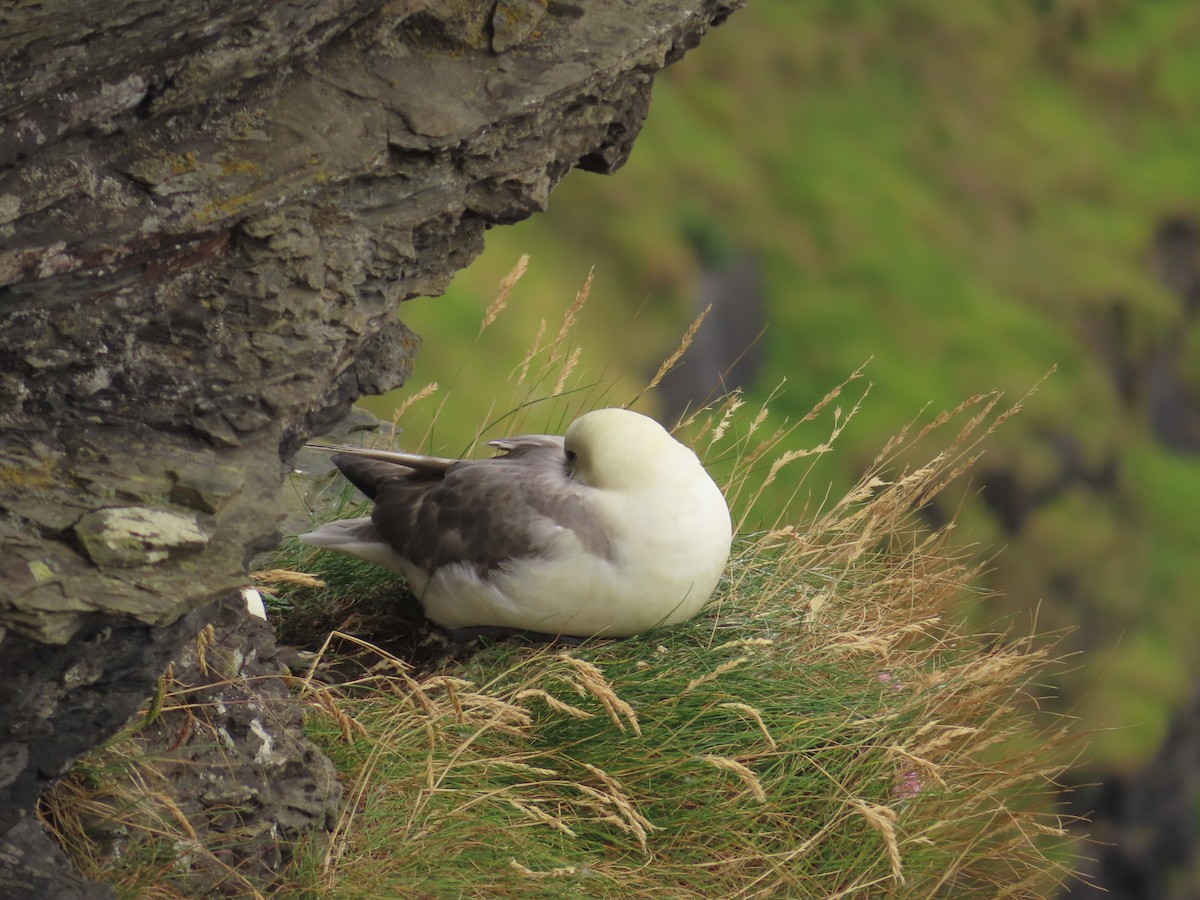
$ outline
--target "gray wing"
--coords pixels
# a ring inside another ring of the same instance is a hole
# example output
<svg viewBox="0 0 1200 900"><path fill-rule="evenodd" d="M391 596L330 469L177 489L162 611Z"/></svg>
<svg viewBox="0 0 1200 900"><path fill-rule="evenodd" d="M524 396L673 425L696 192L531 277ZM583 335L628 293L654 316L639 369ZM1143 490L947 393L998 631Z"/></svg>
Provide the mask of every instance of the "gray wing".
<svg viewBox="0 0 1200 900"><path fill-rule="evenodd" d="M462 460L431 456L403 451L393 451L354 447L342 445L329 445L317 443L308 443L307 448L329 451L335 454L379 461L393 464L424 472L443 472Z"/></svg>
<svg viewBox="0 0 1200 900"><path fill-rule="evenodd" d="M573 530L583 545L596 555L611 556L611 535L590 511L587 501L588 489L568 478L561 436L529 435L490 442L505 454L491 459L457 461L443 470L420 469L370 456L339 452L333 461L356 486L375 501L371 519L380 538L413 563L430 573L449 563L468 563L482 576L509 560L535 557L546 549L547 536L557 527Z"/></svg>
<svg viewBox="0 0 1200 900"><path fill-rule="evenodd" d="M333 452L331 459L344 476L367 497L373 500L382 484L399 480L419 479L423 476L441 477L451 468L470 461L431 456L404 451L394 451L315 443L308 443L309 448ZM518 458L535 448L563 448L564 437L552 435L525 435L488 441L488 445L500 451L502 456Z"/></svg>

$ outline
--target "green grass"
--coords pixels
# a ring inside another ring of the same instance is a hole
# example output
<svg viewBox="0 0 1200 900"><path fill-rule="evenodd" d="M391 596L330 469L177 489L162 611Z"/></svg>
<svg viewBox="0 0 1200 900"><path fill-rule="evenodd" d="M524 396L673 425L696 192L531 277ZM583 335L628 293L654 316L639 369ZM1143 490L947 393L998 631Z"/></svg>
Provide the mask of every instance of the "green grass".
<svg viewBox="0 0 1200 900"><path fill-rule="evenodd" d="M782 613L773 621L758 610L734 610L724 605L720 625L707 618L669 634L561 654L488 650L473 659L454 683L455 697L434 678L425 684L421 710L381 691L340 701L368 733L346 744L332 721L313 730L344 770L370 779L345 830L346 853L312 890L322 896L371 897L400 893L489 897L511 895L617 897L880 895L923 896L971 878L1030 878L1029 892L1054 882L1056 873L999 818L1034 821L1012 810L1026 785L1006 784L993 765L1012 775L1024 765L982 746L975 711L954 708L971 692L992 693L962 657L941 653L937 666L882 668L875 652L846 653L853 637L813 625L800 629ZM1018 860L1019 874L990 872L992 855ZM997 692L1011 702L1011 684Z"/></svg>
<svg viewBox="0 0 1200 900"><path fill-rule="evenodd" d="M896 448L857 492L808 522L744 538L708 612L686 625L619 641L597 641L569 651L487 645L461 665L419 678L405 662L367 645L361 665L377 659L386 672L325 687L354 726L337 717L313 722L312 734L348 775L352 802L332 844L340 849L300 868L312 880L294 885L300 896L370 897L392 895L487 897L928 896L932 893L1045 896L1064 873L1055 855L1066 847L1047 778L1066 761L1061 727L1043 733L1028 700L1048 662L1048 646L996 635L971 636L953 616L971 575L944 542L912 527L910 512L970 457L993 403L981 397L935 431L962 426L937 461L889 482ZM283 563L322 574L326 587L293 593L288 609L338 607L361 565L295 546ZM752 418L737 410L727 434L741 449L726 492L749 499L758 495L765 473L754 463ZM342 643L362 654L361 640L337 633L326 652L337 658Z"/></svg>

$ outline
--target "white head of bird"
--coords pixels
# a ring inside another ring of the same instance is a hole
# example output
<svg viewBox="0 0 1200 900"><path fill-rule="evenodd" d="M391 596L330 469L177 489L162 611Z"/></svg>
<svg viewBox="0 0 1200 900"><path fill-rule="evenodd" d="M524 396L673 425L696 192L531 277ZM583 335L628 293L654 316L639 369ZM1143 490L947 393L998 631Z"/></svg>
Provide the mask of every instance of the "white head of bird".
<svg viewBox="0 0 1200 900"><path fill-rule="evenodd" d="M666 479L670 480L681 468L690 473L702 467L694 453L678 441L654 419L623 408L606 408L586 413L572 422L565 433L564 444L568 473L580 484L603 490L643 490Z"/></svg>

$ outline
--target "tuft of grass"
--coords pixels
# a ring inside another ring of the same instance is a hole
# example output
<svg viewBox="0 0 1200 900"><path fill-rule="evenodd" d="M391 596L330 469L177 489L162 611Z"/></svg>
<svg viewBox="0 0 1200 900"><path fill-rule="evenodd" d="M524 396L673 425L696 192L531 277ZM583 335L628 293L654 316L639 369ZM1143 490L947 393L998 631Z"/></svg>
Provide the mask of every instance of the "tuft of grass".
<svg viewBox="0 0 1200 900"><path fill-rule="evenodd" d="M392 575L365 563L290 543L260 576L280 635L313 651L292 685L308 713L308 735L333 759L345 782L346 804L331 834L299 847L274 894L295 897L654 897L1049 896L1070 871L1073 848L1054 807L1055 780L1072 751L1063 720L1035 716L1053 656L1053 641L969 631L959 617L963 602L981 604L965 552L953 548L953 525L930 531L917 517L933 495L972 464L985 437L1020 405L1004 410L998 394L981 394L888 442L848 494L785 519L759 510L764 494L780 477L829 453L866 395L858 394L846 413L839 404L860 370L795 423L780 424L736 395L685 416L677 431L707 462L730 498L739 534L727 572L706 610L692 622L622 640L594 640L569 649L504 642L449 648L422 624L419 608ZM509 375L510 404L481 424L475 436L559 429L580 409L603 404L605 381L581 370L572 334L590 279L549 341L544 321ZM144 845L160 853L187 843L188 822L171 825L169 813L144 830ZM154 867L122 876L127 860L108 859L90 871L140 885L168 883ZM58 814L59 832L75 859L92 852L69 815ZM515 287L521 264L487 313L481 335L497 320ZM136 734L86 763L94 769L120 754L136 758ZM796 447L796 427L823 424L827 435L813 446ZM355 515L349 490L336 487L332 514ZM922 464L910 457L933 438L944 448Z"/></svg>
<svg viewBox="0 0 1200 900"><path fill-rule="evenodd" d="M352 732L332 720L313 723L313 734L351 778L353 799L306 889L340 897L368 897L406 891L432 896L732 897L930 895L1047 896L1065 875L1063 822L1052 812L1053 778L1065 762L1065 726L1043 731L1032 716L1052 646L1000 634L968 635L954 615L974 572L951 548L949 529L931 534L914 524L912 512L973 455L978 442L1005 415L988 394L933 422L957 427L944 452L928 463L887 474L906 447L898 443L852 492L805 527L783 526L742 537L721 588L706 613L683 626L620 641L596 641L570 651L487 646L461 667L413 680L408 663L376 648L373 674L312 688L333 694L336 707L363 727ZM322 651L336 657L340 633Z"/></svg>

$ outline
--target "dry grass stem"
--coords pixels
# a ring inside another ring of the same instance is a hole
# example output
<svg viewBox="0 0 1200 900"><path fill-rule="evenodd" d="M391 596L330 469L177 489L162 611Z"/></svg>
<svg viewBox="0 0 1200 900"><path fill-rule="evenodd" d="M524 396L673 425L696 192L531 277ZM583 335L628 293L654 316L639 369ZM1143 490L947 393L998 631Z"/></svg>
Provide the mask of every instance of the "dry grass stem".
<svg viewBox="0 0 1200 900"><path fill-rule="evenodd" d="M561 347L566 338L570 335L578 320L578 316L587 300L593 284L594 270L590 270L583 286L577 294L574 300L564 313L559 330L550 346L550 354L551 360L558 360Z"/></svg>
<svg viewBox="0 0 1200 900"><path fill-rule="evenodd" d="M532 361L541 349L541 342L546 330L546 319L540 319L538 327L533 340L529 346L519 366L519 374L517 380L517 384L519 385L524 383L528 375Z"/></svg>
<svg viewBox="0 0 1200 900"><path fill-rule="evenodd" d="M554 387L550 393L550 397L556 397L562 394L566 386L569 377L578 363L581 352L581 348L576 346L563 365Z"/></svg>
<svg viewBox="0 0 1200 900"><path fill-rule="evenodd" d="M632 707L619 696L597 666L568 654L562 653L557 657L566 662L574 669L578 676L576 683L582 694L590 695L599 701L612 722L623 732L626 728L626 721L635 735L641 735L640 725Z"/></svg>
<svg viewBox="0 0 1200 900"><path fill-rule="evenodd" d="M396 436L399 430L399 423L407 411L414 405L434 394L439 390L438 382L431 382L403 399L393 412L391 418L391 426L388 438L389 445L396 441Z"/></svg>
<svg viewBox="0 0 1200 900"><path fill-rule="evenodd" d="M883 837L893 877L896 883L902 885L905 880L902 873L902 863L896 833L896 825L897 815L895 810L889 807L860 800L851 800L851 805L862 814L870 826L876 830Z"/></svg>
<svg viewBox="0 0 1200 900"><path fill-rule="evenodd" d="M276 586L283 585L292 585L311 588L320 588L325 586L324 581L312 574L283 569L272 569L263 571L255 571L250 573L251 580L259 584Z"/></svg>
<svg viewBox="0 0 1200 900"><path fill-rule="evenodd" d="M677 365L693 342L696 334L705 319L713 309L710 303L693 321L684 334L678 346L662 363L646 387L647 391L652 390L658 386L667 373Z"/></svg>
<svg viewBox="0 0 1200 900"><path fill-rule="evenodd" d="M700 758L716 767L736 774L749 789L756 800L760 802L766 802L767 796L762 784L749 767L739 761L726 757L707 754L700 756Z"/></svg>
<svg viewBox="0 0 1200 900"><path fill-rule="evenodd" d="M529 254L522 254L514 268L501 280L495 297L486 310L479 329L479 336L495 321L508 304L509 298L515 285L525 273L529 260Z"/></svg>
<svg viewBox="0 0 1200 900"><path fill-rule="evenodd" d="M682 693L688 693L701 686L717 679L721 676L751 661L752 656L745 655L722 663L712 670L689 681Z"/></svg>

